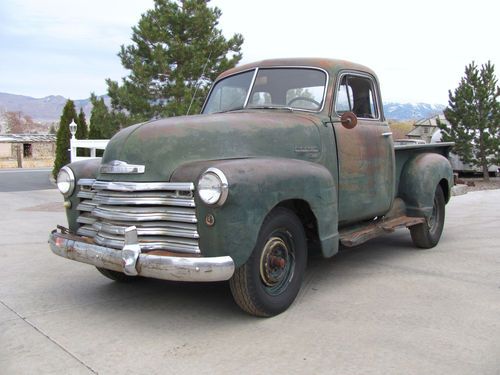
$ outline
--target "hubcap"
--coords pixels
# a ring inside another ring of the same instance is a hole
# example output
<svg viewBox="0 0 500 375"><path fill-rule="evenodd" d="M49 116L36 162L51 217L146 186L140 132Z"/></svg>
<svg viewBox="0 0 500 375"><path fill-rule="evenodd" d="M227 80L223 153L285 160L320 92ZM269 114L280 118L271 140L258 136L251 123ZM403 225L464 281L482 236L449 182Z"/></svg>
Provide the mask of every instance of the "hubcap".
<svg viewBox="0 0 500 375"><path fill-rule="evenodd" d="M293 275L294 265L294 257L293 250L287 240L287 239L280 236L272 236L267 241L262 252L260 263L260 274L262 281L266 286L266 290L269 294L276 295L281 293L286 288L287 284L291 279Z"/></svg>

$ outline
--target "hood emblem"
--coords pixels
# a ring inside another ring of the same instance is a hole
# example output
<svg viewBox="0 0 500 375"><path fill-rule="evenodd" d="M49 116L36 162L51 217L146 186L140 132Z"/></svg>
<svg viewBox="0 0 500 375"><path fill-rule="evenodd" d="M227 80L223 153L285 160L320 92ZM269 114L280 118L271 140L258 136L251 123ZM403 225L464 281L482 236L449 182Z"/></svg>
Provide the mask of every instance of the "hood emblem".
<svg viewBox="0 0 500 375"><path fill-rule="evenodd" d="M132 173L141 174L145 172L145 165L140 165L128 164L127 162L118 160L113 160L105 164L101 165L100 170L101 173L116 174L127 174Z"/></svg>

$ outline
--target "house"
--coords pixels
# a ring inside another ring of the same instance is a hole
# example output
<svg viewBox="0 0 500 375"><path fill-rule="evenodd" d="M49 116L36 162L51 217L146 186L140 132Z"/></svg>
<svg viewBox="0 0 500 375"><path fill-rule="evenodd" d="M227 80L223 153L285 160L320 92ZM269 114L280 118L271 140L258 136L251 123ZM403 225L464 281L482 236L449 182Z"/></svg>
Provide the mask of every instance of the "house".
<svg viewBox="0 0 500 375"><path fill-rule="evenodd" d="M55 157L56 143L56 135L50 134L0 134L0 166L5 167L33 167L52 166Z"/></svg>
<svg viewBox="0 0 500 375"><path fill-rule="evenodd" d="M407 134L407 138L414 139L419 139L423 140L427 143L431 143L432 135L440 129L437 126L437 122L438 118L441 123L448 124L448 122L443 114L441 114L430 118L418 120L414 125L414 129Z"/></svg>

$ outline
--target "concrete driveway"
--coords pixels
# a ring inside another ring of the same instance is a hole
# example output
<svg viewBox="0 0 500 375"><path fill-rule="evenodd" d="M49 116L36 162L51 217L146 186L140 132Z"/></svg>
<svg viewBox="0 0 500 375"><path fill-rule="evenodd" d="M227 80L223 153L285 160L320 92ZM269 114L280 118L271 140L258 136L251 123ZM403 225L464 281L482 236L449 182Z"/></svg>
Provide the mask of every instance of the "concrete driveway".
<svg viewBox="0 0 500 375"><path fill-rule="evenodd" d="M47 245L48 232L59 223L65 223L61 197L55 189L29 192L8 192L0 193L0 358L0 373L5 374L117 374L386 374L500 374L500 190L476 192L454 198L447 208L447 221L441 242L435 249L424 251L415 249L406 230L379 238L353 250L346 251L331 260L310 259L305 283L298 298L288 311L272 319L259 319L245 315L234 304L227 284L181 284L152 280L141 280L127 285L110 282L90 266L70 261L53 255Z"/></svg>

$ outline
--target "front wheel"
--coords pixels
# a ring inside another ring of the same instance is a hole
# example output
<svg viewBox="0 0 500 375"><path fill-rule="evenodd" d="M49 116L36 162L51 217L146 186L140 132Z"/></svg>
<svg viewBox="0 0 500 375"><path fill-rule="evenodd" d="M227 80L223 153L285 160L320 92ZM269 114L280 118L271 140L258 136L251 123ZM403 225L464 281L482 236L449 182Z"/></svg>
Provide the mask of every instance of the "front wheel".
<svg viewBox="0 0 500 375"><path fill-rule="evenodd" d="M138 277L136 276L129 276L121 272L111 270L99 267L95 267L101 274L110 279L114 281L121 282L129 282L138 279Z"/></svg>
<svg viewBox="0 0 500 375"><path fill-rule="evenodd" d="M442 188L438 185L436 189L433 204L432 215L423 223L409 227L412 240L415 245L420 248L433 248L439 241L443 230L445 217L445 200Z"/></svg>
<svg viewBox="0 0 500 375"><path fill-rule="evenodd" d="M295 214L286 208L277 208L271 212L265 220L261 228L256 245L250 257L245 264L238 268L230 281L230 288L236 303L246 312L255 316L268 317L276 315L284 311L292 304L300 289L307 261L306 239L302 224Z"/></svg>

